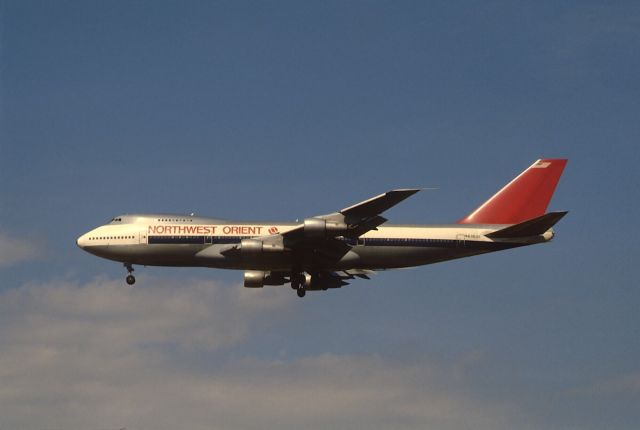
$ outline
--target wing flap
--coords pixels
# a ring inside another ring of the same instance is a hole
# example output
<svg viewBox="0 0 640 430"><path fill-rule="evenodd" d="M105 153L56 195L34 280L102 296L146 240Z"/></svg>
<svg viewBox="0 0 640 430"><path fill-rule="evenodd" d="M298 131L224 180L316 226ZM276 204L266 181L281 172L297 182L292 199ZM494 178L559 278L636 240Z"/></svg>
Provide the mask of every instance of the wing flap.
<svg viewBox="0 0 640 430"><path fill-rule="evenodd" d="M338 288L349 285L349 282L357 278L364 279L370 279L369 275L376 273L372 270L356 269L333 272L329 271L323 271L315 272L312 276L312 283L305 288L310 291L315 291Z"/></svg>

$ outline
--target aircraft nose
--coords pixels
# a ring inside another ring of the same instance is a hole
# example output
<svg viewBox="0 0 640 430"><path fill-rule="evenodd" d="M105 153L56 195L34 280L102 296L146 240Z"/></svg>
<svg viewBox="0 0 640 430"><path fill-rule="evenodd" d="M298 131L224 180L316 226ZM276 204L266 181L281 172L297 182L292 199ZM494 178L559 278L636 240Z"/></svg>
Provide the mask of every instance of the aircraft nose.
<svg viewBox="0 0 640 430"><path fill-rule="evenodd" d="M83 250L86 245L86 234L85 234L83 235L82 235L76 239L76 245Z"/></svg>

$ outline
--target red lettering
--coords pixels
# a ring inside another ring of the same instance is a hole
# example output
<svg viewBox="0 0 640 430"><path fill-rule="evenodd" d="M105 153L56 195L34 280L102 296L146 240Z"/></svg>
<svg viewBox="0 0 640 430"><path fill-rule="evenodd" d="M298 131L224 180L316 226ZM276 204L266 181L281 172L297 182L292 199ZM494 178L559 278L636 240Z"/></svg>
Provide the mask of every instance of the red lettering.
<svg viewBox="0 0 640 430"><path fill-rule="evenodd" d="M223 234L228 235L261 235L262 226L239 226L227 225L222 227ZM215 233L215 226L211 226L211 234Z"/></svg>
<svg viewBox="0 0 640 430"><path fill-rule="evenodd" d="M206 226L202 225L194 226L182 226L160 225L148 225L148 234L188 234L195 235L193 234L204 235L215 234L217 226ZM225 226L223 229L224 234L246 234L245 229L237 226ZM251 227L252 233L255 227Z"/></svg>

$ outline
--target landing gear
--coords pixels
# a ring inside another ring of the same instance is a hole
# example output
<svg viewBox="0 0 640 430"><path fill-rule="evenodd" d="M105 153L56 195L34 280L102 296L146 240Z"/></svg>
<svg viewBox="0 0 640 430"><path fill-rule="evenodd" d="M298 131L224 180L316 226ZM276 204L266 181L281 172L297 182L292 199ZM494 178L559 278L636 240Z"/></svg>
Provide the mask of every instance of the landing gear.
<svg viewBox="0 0 640 430"><path fill-rule="evenodd" d="M131 286L135 284L136 280L132 273L134 270L131 264L127 263L123 263L126 268L128 272L128 276L126 278L126 283Z"/></svg>
<svg viewBox="0 0 640 430"><path fill-rule="evenodd" d="M304 274L299 274L295 276L292 276L291 281L291 285L292 289L296 290L298 297L302 298L306 295L305 280Z"/></svg>

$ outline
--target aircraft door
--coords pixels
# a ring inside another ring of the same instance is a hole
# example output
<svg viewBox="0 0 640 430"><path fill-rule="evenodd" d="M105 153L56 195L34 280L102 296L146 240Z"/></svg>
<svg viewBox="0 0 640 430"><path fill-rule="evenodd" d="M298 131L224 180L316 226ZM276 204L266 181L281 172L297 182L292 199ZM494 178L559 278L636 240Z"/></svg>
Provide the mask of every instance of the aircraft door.
<svg viewBox="0 0 640 430"><path fill-rule="evenodd" d="M460 248L464 248L465 246L465 235L463 234L457 234L456 237L456 247Z"/></svg>
<svg viewBox="0 0 640 430"><path fill-rule="evenodd" d="M148 242L147 236L147 232L142 231L144 232L138 232L139 244L147 244Z"/></svg>

